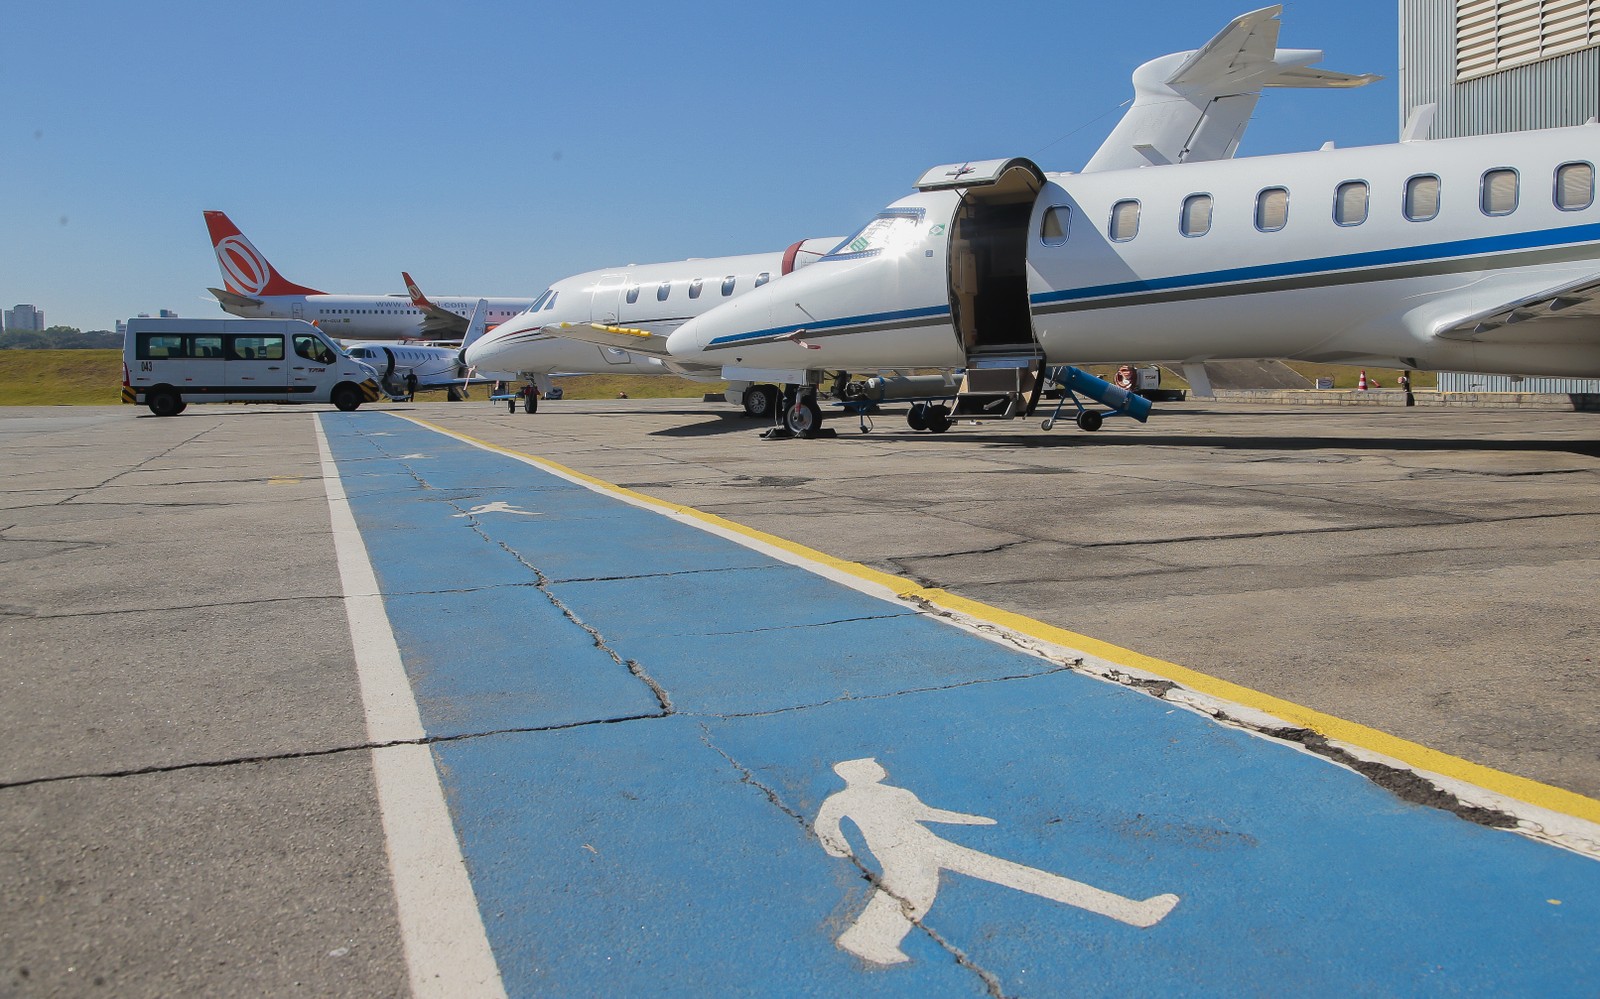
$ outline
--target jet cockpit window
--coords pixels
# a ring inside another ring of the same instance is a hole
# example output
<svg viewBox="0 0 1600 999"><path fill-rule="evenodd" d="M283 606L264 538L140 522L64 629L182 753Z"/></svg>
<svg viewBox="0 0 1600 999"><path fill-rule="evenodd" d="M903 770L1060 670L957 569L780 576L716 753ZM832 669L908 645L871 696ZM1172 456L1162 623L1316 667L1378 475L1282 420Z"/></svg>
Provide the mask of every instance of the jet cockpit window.
<svg viewBox="0 0 1600 999"><path fill-rule="evenodd" d="M854 235L846 239L821 259L825 260L851 260L877 256L886 250L898 251L911 244L926 213L921 207L900 209L889 209L882 212Z"/></svg>
<svg viewBox="0 0 1600 999"><path fill-rule="evenodd" d="M547 289L524 311L532 313L540 310L551 295L551 290Z"/></svg>
<svg viewBox="0 0 1600 999"><path fill-rule="evenodd" d="M1334 209L1334 221L1341 226L1355 226L1364 223L1367 218L1369 209L1369 185L1363 181L1348 181L1338 185L1335 192Z"/></svg>
<svg viewBox="0 0 1600 999"><path fill-rule="evenodd" d="M656 296L658 301L666 302L671 290L671 281L665 281L660 284L657 290Z"/></svg>
<svg viewBox="0 0 1600 999"><path fill-rule="evenodd" d="M543 311L548 311L554 309L559 293L552 291L548 299L543 306Z"/></svg>
<svg viewBox="0 0 1600 999"><path fill-rule="evenodd" d="M1125 200L1117 202L1112 208L1108 226L1108 237L1114 241L1130 241L1137 235L1140 215L1140 203L1136 200Z"/></svg>
<svg viewBox="0 0 1600 999"><path fill-rule="evenodd" d="M1592 164L1584 162L1562 164L1557 170L1555 177L1555 206L1564 211L1574 211L1586 209L1594 203L1595 183L1595 170Z"/></svg>
<svg viewBox="0 0 1600 999"><path fill-rule="evenodd" d="M1180 217L1180 232L1184 237L1197 237L1207 234L1212 224L1213 197L1208 194L1193 194L1184 199Z"/></svg>
<svg viewBox="0 0 1600 999"><path fill-rule="evenodd" d="M1040 239L1046 245L1063 245L1068 237L1071 210L1069 206L1051 206L1046 211L1041 222Z"/></svg>
<svg viewBox="0 0 1600 999"><path fill-rule="evenodd" d="M1286 226L1289 207L1289 197L1287 189L1280 187L1264 189L1258 193L1255 217L1255 224L1258 230L1265 232L1279 231Z"/></svg>
<svg viewBox="0 0 1600 999"><path fill-rule="evenodd" d="M736 275L729 275L724 280L721 287L721 294L725 297L731 296L734 290L736 282Z"/></svg>
<svg viewBox="0 0 1600 999"><path fill-rule="evenodd" d="M1508 215L1515 211L1518 202L1519 178L1517 171L1507 168L1488 170L1482 175L1480 195L1480 209L1485 215L1496 216Z"/></svg>
<svg viewBox="0 0 1600 999"><path fill-rule="evenodd" d="M1434 175L1418 175L1410 178L1406 183L1404 201L1404 213L1407 220L1414 221L1428 221L1436 217L1439 212L1440 179Z"/></svg>

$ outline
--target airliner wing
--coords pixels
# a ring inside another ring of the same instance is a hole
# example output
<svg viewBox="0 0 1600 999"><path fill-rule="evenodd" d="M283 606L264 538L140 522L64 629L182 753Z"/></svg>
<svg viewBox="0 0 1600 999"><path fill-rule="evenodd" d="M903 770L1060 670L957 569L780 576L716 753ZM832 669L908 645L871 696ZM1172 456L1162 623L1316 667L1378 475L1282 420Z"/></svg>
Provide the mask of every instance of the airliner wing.
<svg viewBox="0 0 1600 999"><path fill-rule="evenodd" d="M253 298L217 288L208 288L222 306L235 308L258 307L263 304L261 299Z"/></svg>
<svg viewBox="0 0 1600 999"><path fill-rule="evenodd" d="M409 273L403 271L402 276L413 305L424 313L422 332L427 335L441 339L461 337L465 335L469 326L468 319L434 304L422 292Z"/></svg>
<svg viewBox="0 0 1600 999"><path fill-rule="evenodd" d="M1501 304L1436 330L1434 335L1448 339L1478 341L1546 340L1554 333L1565 334L1561 340L1573 336L1586 340L1600 340L1600 272L1514 301ZM1574 323L1570 320L1589 320L1584 323Z"/></svg>
<svg viewBox="0 0 1600 999"><path fill-rule="evenodd" d="M608 347L618 348L644 356L663 357L670 356L666 348L667 337L646 330L594 323L584 324L560 323L543 327L542 332L552 335Z"/></svg>

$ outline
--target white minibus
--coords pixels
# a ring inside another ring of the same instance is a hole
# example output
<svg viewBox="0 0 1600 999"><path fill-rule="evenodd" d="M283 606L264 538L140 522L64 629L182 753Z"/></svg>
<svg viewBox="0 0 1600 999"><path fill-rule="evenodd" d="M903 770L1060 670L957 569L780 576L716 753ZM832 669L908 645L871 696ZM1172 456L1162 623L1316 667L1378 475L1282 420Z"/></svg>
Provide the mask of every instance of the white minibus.
<svg viewBox="0 0 1600 999"><path fill-rule="evenodd" d="M343 412L383 397L375 369L349 356L315 326L300 320L139 318L128 320L124 346L123 402L147 405L156 416L177 416L192 402L330 403Z"/></svg>

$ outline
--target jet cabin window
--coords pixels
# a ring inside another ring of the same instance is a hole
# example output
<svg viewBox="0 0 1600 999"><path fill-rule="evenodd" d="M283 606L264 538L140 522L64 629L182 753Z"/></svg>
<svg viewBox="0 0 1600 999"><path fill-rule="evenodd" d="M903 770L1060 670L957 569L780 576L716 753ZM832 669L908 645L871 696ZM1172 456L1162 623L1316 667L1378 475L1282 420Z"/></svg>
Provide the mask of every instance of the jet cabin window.
<svg viewBox="0 0 1600 999"><path fill-rule="evenodd" d="M761 287L770 281L770 272L762 272L757 275L754 285L754 287Z"/></svg>
<svg viewBox="0 0 1600 999"><path fill-rule="evenodd" d="M1265 188L1258 194L1255 213L1255 224L1258 230L1265 232L1279 231L1286 226L1289 207L1288 191L1285 187Z"/></svg>
<svg viewBox="0 0 1600 999"><path fill-rule="evenodd" d="M1187 237L1198 237L1206 234L1212 226L1213 197L1207 194L1194 194L1184 200L1180 217L1180 233Z"/></svg>
<svg viewBox="0 0 1600 999"><path fill-rule="evenodd" d="M636 304L640 293L640 287L636 285L631 285L627 287L625 299L628 304Z"/></svg>
<svg viewBox="0 0 1600 999"><path fill-rule="evenodd" d="M1592 164L1581 162L1563 164L1556 170L1554 195L1556 207L1564 211L1574 211L1586 209L1593 204L1595 189L1595 170Z"/></svg>
<svg viewBox="0 0 1600 999"><path fill-rule="evenodd" d="M1046 245L1063 245L1067 240L1069 231L1071 210L1069 206L1051 206L1045 213L1041 222L1040 237L1042 243Z"/></svg>
<svg viewBox="0 0 1600 999"><path fill-rule="evenodd" d="M698 299L703 289L703 279L696 278L689 284L688 297L691 299Z"/></svg>
<svg viewBox="0 0 1600 999"><path fill-rule="evenodd" d="M731 296L734 290L736 282L736 275L729 275L724 280L721 287L721 294L725 297Z"/></svg>
<svg viewBox="0 0 1600 999"><path fill-rule="evenodd" d="M1369 210L1369 185L1363 181L1351 181L1340 184L1336 189L1334 203L1334 221L1341 226L1355 226L1366 222Z"/></svg>
<svg viewBox="0 0 1600 999"><path fill-rule="evenodd" d="M1404 213L1407 220L1414 221L1429 221L1439 214L1439 198L1440 182L1438 177L1433 175L1419 175L1411 178L1406 182L1404 202Z"/></svg>
<svg viewBox="0 0 1600 999"><path fill-rule="evenodd" d="M925 209L892 209L882 212L853 236L845 240L821 259L828 260L852 260L876 256L887 250L894 251L904 248L914 240L918 228L925 215Z"/></svg>
<svg viewBox="0 0 1600 999"><path fill-rule="evenodd" d="M1140 203L1136 200L1125 200L1116 203L1111 210L1108 226L1108 237L1117 242L1132 240L1137 234L1140 216Z"/></svg>
<svg viewBox="0 0 1600 999"><path fill-rule="evenodd" d="M656 296L658 301L666 301L670 293L671 285L671 281L661 282L657 290Z"/></svg>
<svg viewBox="0 0 1600 999"><path fill-rule="evenodd" d="M1480 195L1480 208L1485 215L1494 216L1508 215L1515 211L1518 201L1518 175L1516 171L1508 168L1489 170L1482 175Z"/></svg>

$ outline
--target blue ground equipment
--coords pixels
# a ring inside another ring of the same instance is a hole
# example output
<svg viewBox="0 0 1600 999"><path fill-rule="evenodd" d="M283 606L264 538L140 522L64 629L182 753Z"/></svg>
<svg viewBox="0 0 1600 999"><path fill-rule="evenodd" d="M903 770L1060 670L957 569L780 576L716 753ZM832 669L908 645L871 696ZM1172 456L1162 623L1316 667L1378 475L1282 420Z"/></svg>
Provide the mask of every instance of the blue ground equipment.
<svg viewBox="0 0 1600 999"><path fill-rule="evenodd" d="M1142 423L1146 421L1152 408L1152 401L1073 366L1062 366L1052 370L1050 377L1064 390L1054 411L1040 426L1047 431L1052 429L1069 399L1077 409L1076 422L1080 429L1087 431L1098 430L1106 415L1126 415ZM1086 408L1078 394L1109 407L1106 412Z"/></svg>

